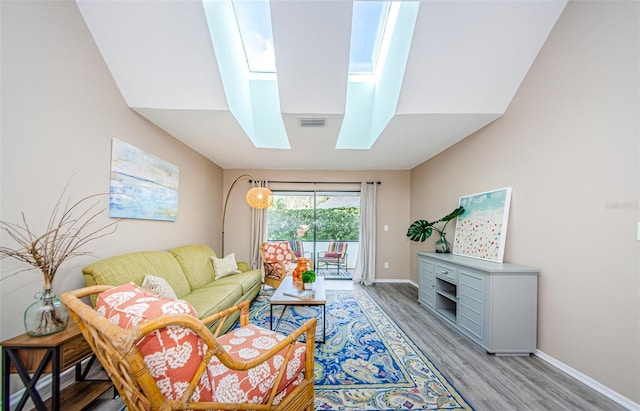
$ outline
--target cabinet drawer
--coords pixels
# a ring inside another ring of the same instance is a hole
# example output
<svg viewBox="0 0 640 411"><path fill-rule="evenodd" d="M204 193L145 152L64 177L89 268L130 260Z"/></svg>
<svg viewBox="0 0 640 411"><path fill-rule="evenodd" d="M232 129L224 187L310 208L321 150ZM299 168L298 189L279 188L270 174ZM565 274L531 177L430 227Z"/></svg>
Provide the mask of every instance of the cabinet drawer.
<svg viewBox="0 0 640 411"><path fill-rule="evenodd" d="M458 277L458 272L456 267L438 263L435 266L435 274L436 276L447 280L457 285Z"/></svg>

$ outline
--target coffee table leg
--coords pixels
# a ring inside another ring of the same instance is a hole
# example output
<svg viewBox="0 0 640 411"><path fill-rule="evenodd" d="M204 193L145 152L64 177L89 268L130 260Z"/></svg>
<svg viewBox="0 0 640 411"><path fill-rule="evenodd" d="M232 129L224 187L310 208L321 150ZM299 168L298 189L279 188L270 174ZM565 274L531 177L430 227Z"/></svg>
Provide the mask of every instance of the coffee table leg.
<svg viewBox="0 0 640 411"><path fill-rule="evenodd" d="M322 305L323 317L323 343L326 342L326 304L324 304Z"/></svg>

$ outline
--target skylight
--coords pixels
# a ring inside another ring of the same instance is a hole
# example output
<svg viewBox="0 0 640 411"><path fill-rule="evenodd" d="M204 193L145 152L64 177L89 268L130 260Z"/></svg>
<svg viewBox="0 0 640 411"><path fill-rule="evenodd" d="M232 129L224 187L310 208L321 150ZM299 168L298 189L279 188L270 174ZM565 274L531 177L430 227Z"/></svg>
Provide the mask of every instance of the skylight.
<svg viewBox="0 0 640 411"><path fill-rule="evenodd" d="M387 125L395 113L399 97L420 2L416 1L396 1L385 4L384 9L377 9L377 26L371 20L363 25L369 26L368 51L371 56L372 70L367 74L350 73L347 88L345 113L336 145L336 149L370 149ZM372 2L354 2L353 25L355 30L357 16L356 5L368 7ZM359 48L364 48L368 46L351 42L351 56ZM373 30L376 30L374 43ZM375 49L377 59L372 53Z"/></svg>
<svg viewBox="0 0 640 411"><path fill-rule="evenodd" d="M380 54L381 46L389 12L390 2L372 1L354 1L353 8L349 69L349 74L371 74L375 73Z"/></svg>
<svg viewBox="0 0 640 411"><path fill-rule="evenodd" d="M268 1L218 0L203 0L203 6L225 93L230 110L256 148L291 149L281 113L272 42L269 5ZM256 9L247 14L257 26L241 34L237 22L244 20L238 16L237 11L245 7ZM265 52L270 52L272 57L265 57ZM259 74L249 70L259 70ZM273 73L266 73L269 69Z"/></svg>
<svg viewBox="0 0 640 411"><path fill-rule="evenodd" d="M273 45L273 38L270 13L269 0L232 0L233 7L235 12L236 20L240 34L248 66L250 72L257 73L276 73L276 68L275 55Z"/></svg>

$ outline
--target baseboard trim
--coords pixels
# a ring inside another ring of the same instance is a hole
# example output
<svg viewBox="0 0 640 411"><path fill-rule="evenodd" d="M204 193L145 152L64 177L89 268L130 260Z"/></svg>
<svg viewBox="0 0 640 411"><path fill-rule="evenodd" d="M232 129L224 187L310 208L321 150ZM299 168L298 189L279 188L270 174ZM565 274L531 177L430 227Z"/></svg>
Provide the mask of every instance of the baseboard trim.
<svg viewBox="0 0 640 411"><path fill-rule="evenodd" d="M569 375L593 389L604 395L629 410L636 411L640 411L640 404L636 403L590 377L537 349L534 355L553 366Z"/></svg>
<svg viewBox="0 0 640 411"><path fill-rule="evenodd" d="M414 286L414 287L418 288L418 284L410 280L404 279L375 279L374 283L407 283Z"/></svg>

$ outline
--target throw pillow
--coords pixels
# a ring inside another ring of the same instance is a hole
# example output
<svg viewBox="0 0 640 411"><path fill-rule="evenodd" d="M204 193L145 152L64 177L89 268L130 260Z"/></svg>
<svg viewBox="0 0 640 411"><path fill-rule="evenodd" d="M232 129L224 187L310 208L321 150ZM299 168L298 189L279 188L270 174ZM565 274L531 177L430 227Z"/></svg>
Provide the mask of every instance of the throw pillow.
<svg viewBox="0 0 640 411"><path fill-rule="evenodd" d="M141 288L151 292L160 298L164 298L177 299L177 295L167 281L163 278L147 274L144 278Z"/></svg>
<svg viewBox="0 0 640 411"><path fill-rule="evenodd" d="M215 280L234 274L240 274L241 272L238 268L237 263L235 259L235 253L231 253L223 258L218 258L214 256L211 257L214 269Z"/></svg>
<svg viewBox="0 0 640 411"><path fill-rule="evenodd" d="M324 257L331 258L338 258L342 255L340 253L334 252L325 252Z"/></svg>

